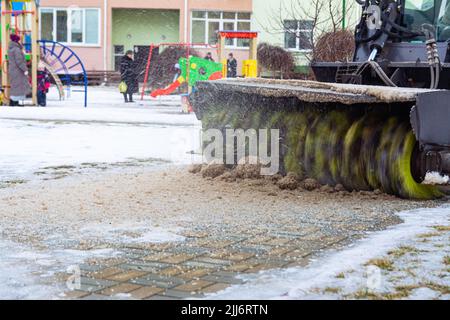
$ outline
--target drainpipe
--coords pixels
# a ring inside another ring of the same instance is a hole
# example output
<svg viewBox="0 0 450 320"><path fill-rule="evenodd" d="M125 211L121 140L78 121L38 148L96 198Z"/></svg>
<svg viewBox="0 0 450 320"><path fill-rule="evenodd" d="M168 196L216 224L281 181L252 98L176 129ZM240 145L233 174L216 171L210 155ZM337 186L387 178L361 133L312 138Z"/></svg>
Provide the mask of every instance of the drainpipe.
<svg viewBox="0 0 450 320"><path fill-rule="evenodd" d="M103 51L104 65L103 69L106 70L108 70L107 61L107 45L108 41L107 36L107 26L108 20L107 22L108 16L108 0L104 0L104 18L103 16L104 23L103 38L104 46Z"/></svg>
<svg viewBox="0 0 450 320"><path fill-rule="evenodd" d="M184 0L184 42L187 43L188 41L188 0Z"/></svg>

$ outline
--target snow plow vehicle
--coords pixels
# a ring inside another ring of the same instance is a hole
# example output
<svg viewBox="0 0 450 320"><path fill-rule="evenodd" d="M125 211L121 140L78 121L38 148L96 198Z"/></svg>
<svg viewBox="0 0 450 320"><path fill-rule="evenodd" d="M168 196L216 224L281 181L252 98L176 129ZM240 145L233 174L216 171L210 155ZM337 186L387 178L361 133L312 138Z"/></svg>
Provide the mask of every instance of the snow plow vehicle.
<svg viewBox="0 0 450 320"><path fill-rule="evenodd" d="M450 48L450 0L356 0L362 8L362 17L355 31L355 54L352 62L313 63L312 67L317 81L258 79L227 79L215 81L199 82L194 93L190 97L193 108L205 129L237 128L242 129L280 129L280 160L282 173L292 172L303 178L313 178L323 184L332 185L342 184L347 190L369 191L378 189L386 193L409 199L435 199L443 196L441 188L423 182L428 174L450 175Z"/></svg>

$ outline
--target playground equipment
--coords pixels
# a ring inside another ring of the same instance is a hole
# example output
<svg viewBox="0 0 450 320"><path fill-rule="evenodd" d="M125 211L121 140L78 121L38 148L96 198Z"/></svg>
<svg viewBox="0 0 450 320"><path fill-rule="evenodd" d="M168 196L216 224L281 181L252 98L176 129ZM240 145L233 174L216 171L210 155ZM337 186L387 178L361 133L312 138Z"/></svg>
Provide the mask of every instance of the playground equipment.
<svg viewBox="0 0 450 320"><path fill-rule="evenodd" d="M151 97L155 98L162 95L167 95L172 93L180 86L184 83L187 82L190 87L194 87L198 81L217 80L222 78L222 64L203 59L196 57L191 57L187 58L180 58L179 63L181 71L181 76L170 85L166 88L162 89L157 89L151 93Z"/></svg>
<svg viewBox="0 0 450 320"><path fill-rule="evenodd" d="M258 33L250 31L219 31L218 34L219 39L219 43L218 50L219 58L223 65L223 75L225 79L227 76L227 67L226 42L227 39L248 39L250 43L249 50L249 59L243 61L243 76L246 78L256 78L258 75L257 50L258 44Z"/></svg>
<svg viewBox="0 0 450 320"><path fill-rule="evenodd" d="M8 72L8 58L7 54L11 33L20 36L26 52L26 59L31 63L32 104L37 106L37 70L39 66L44 67L49 73L54 81L59 93L60 99L63 99L72 92L84 92L84 106L87 107L87 94L88 80L85 68L79 56L69 47L61 43L49 40L38 40L38 1L24 0L19 1L13 0L1 0L1 36L0 63L2 67L2 80L1 85L5 92L5 100L9 100L9 92L10 84ZM83 90L72 90L71 85L83 85ZM65 86L67 93L63 92Z"/></svg>
<svg viewBox="0 0 450 320"><path fill-rule="evenodd" d="M190 56L187 58L180 58L179 63L181 74L174 82L164 89L157 89L151 93L151 97L155 98L159 96L171 94L184 83L188 83L190 93L198 81L217 80L223 78L223 66L221 63L217 63L208 60ZM182 113L189 113L193 111L192 107L188 98L189 94L181 94Z"/></svg>
<svg viewBox="0 0 450 320"><path fill-rule="evenodd" d="M84 106L87 107L88 77L83 63L79 56L69 47L59 42L48 40L38 40L41 51L41 60L43 61L52 69L53 73L58 75L60 79L60 83L66 86L67 96L70 96L70 92L80 92L84 93ZM82 86L82 89L71 89L73 85Z"/></svg>
<svg viewBox="0 0 450 320"><path fill-rule="evenodd" d="M1 85L4 90L6 99L9 100L10 82L8 72L8 58L7 54L10 40L10 35L13 33L21 37L21 39L29 39L29 44L24 46L27 52L27 59L31 64L32 105L37 105L37 71L39 59L38 34L38 6L37 1L29 0L23 0L19 1L13 0L1 0L1 57L0 62L2 66L2 80Z"/></svg>
<svg viewBox="0 0 450 320"><path fill-rule="evenodd" d="M257 55L258 33L251 31L218 31L218 46L214 46L207 44L172 43L151 44L145 74L144 83L141 94L141 100L143 100L148 83L152 59L154 50L163 46L181 46L187 48L187 57L180 59L179 63L182 73L180 77L166 88L154 90L150 95L154 98L163 95L167 95L172 93L182 84L187 82L190 88L194 87L198 81L217 80L227 77L227 67L226 44L226 39L248 39L250 43L249 50L249 59L243 61L243 75L247 78L253 78L257 77L258 71ZM207 48L216 49L221 63L217 63L196 57L191 57L188 49L192 47Z"/></svg>
<svg viewBox="0 0 450 320"><path fill-rule="evenodd" d="M217 47L202 43L162 43L158 44L151 44L150 47L145 72L144 83L142 87L141 96L141 100L143 100L145 95L146 90L148 85L152 63L152 58L154 57L154 53L156 49L160 50L160 48L165 47L181 47L186 48L186 61L191 61L189 60L195 57L191 57L190 52L192 47L202 48L217 49ZM194 77L196 77L195 74L200 71L200 67L196 72L195 69L189 68L185 68L185 72L183 77L178 79L168 87L164 89L160 89L156 92L153 92L153 97L172 93L175 90L184 82L193 83L190 80L191 75L191 71L194 71ZM181 69L182 66L186 67L187 62L183 62L180 59L179 63ZM183 68L182 70L182 76L183 74ZM202 69L202 73L205 71Z"/></svg>

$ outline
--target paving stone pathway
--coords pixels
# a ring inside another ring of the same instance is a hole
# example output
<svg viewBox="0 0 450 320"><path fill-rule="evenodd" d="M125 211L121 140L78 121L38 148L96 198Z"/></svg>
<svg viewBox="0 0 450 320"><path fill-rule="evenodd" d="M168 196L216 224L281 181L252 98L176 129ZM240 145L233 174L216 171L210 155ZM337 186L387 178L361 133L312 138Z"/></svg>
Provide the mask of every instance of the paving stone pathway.
<svg viewBox="0 0 450 320"><path fill-rule="evenodd" d="M129 245L118 248L123 254L118 258L104 260L92 259L81 265L81 287L76 290L66 292L66 299L98 299L119 298L142 299L172 299L201 298L208 294L220 291L234 284L243 283L237 276L243 273L256 273L263 270L307 265L310 255L325 249L337 247L349 241L349 236L328 235L314 227L307 228L303 226L296 232L279 231L255 235L226 232L227 236L222 239L199 232L190 235L183 243L176 243ZM71 275L62 273L61 280L65 280Z"/></svg>

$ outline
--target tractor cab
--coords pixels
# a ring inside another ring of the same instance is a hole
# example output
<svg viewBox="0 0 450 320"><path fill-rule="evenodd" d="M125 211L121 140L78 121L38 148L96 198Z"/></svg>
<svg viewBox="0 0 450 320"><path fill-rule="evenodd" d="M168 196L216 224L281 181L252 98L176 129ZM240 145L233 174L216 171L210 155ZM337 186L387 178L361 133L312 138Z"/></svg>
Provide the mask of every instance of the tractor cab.
<svg viewBox="0 0 450 320"><path fill-rule="evenodd" d="M450 38L450 0L406 0L404 9L403 22L407 29L420 31L424 25L430 25L434 27L436 32L436 38L438 42L447 42ZM416 38L411 42L420 41L424 41L423 37Z"/></svg>

